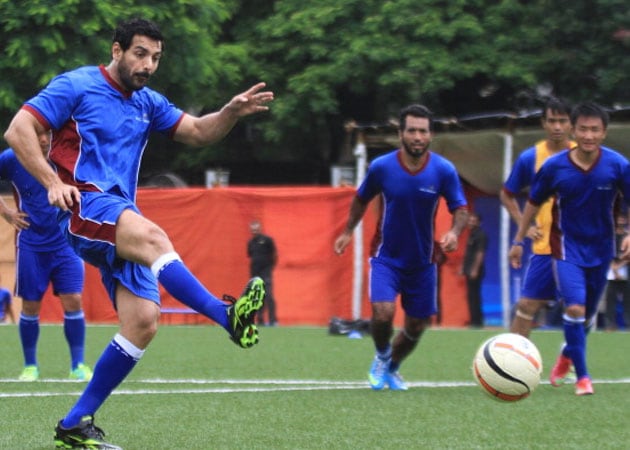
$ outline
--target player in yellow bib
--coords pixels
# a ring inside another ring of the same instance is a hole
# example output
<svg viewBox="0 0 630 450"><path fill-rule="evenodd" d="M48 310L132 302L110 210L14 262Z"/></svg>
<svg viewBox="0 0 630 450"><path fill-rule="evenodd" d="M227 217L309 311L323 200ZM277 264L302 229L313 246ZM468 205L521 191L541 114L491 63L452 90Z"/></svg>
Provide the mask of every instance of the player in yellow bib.
<svg viewBox="0 0 630 450"><path fill-rule="evenodd" d="M550 198L541 206L533 224L528 229L527 236L532 242L532 254L525 275L520 296L509 331L528 337L530 333L536 313L551 301L557 299L557 291L552 269L549 239L552 220L552 212L553 198ZM541 120L542 126L546 133L545 139L526 149L519 155L500 193L501 202L517 225L521 220L522 212L515 195L530 186L536 173L547 159L551 156L575 146L569 137L571 128L570 119L570 107L561 100L553 98L546 102ZM517 245L524 245L524 242L516 242Z"/></svg>

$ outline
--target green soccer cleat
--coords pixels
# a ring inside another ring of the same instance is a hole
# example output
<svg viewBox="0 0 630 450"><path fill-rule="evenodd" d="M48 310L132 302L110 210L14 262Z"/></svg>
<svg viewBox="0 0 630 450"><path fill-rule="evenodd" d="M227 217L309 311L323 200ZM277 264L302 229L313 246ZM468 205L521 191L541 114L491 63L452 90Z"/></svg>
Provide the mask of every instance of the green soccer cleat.
<svg viewBox="0 0 630 450"><path fill-rule="evenodd" d="M79 381L89 381L93 378L93 373L90 367L82 363L80 363L75 369L71 370L69 375L69 379Z"/></svg>
<svg viewBox="0 0 630 450"><path fill-rule="evenodd" d="M259 339L258 334L258 329L254 323L256 312L262 308L265 295L265 289L263 280L258 277L253 277L247 284L240 298L237 300L230 296L224 296L224 299L232 303L228 308L227 312L229 323L231 329L230 336L233 341L242 348L249 348L258 343Z"/></svg>
<svg viewBox="0 0 630 450"><path fill-rule="evenodd" d="M55 429L54 441L57 449L85 449L92 450L96 449L117 450L122 450L122 448L104 441L105 434L101 428L94 426L94 420L93 416L84 416L81 421L77 426L67 429L63 428L60 420Z"/></svg>
<svg viewBox="0 0 630 450"><path fill-rule="evenodd" d="M39 378L39 371L37 366L35 365L28 365L26 366L25 366L22 372L18 378L20 381L33 382L38 380Z"/></svg>

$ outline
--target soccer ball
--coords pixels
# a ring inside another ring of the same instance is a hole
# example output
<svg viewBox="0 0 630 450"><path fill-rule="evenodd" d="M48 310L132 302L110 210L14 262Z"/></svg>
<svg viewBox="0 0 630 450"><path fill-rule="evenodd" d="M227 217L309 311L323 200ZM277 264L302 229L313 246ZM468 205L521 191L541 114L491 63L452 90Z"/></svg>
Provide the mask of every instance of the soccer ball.
<svg viewBox="0 0 630 450"><path fill-rule="evenodd" d="M517 401L529 396L539 384L542 370L542 360L539 352L535 345L528 339L515 333L505 333L493 337L485 341L479 348L474 358L472 369L476 381L486 393L496 399L511 402Z"/></svg>

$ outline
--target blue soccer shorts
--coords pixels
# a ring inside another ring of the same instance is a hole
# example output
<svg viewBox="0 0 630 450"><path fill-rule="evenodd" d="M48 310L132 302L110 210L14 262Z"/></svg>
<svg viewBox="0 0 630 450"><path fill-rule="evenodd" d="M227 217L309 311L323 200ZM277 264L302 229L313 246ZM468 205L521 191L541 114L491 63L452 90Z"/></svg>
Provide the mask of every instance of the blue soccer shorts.
<svg viewBox="0 0 630 450"><path fill-rule="evenodd" d="M554 269L557 275L558 281L558 288L566 307L572 305L580 305L585 307L585 316L588 320L596 314L598 305L607 283L607 279L608 265L601 265L593 267L582 267L566 261L553 259Z"/></svg>
<svg viewBox="0 0 630 450"><path fill-rule="evenodd" d="M53 291L55 295L75 294L83 292L85 271L83 261L79 258L70 246L65 245L62 249L54 251L39 252L23 248L19 248L16 255L16 295L27 301L41 301L49 284L52 283Z"/></svg>
<svg viewBox="0 0 630 450"><path fill-rule="evenodd" d="M370 290L369 294L371 302L395 302L399 293L401 297L401 306L407 315L416 318L427 318L437 313L437 269L435 264L429 264L409 270L404 270L390 265L375 258L370 258L371 267L369 284Z"/></svg>
<svg viewBox="0 0 630 450"><path fill-rule="evenodd" d="M528 266L525 273L522 290L521 291L521 296L531 299L548 301L557 299L558 294L552 264L552 257L549 255L539 255L535 254L530 257Z"/></svg>
<svg viewBox="0 0 630 450"><path fill-rule="evenodd" d="M160 297L156 278L148 267L119 258L116 253L116 246L115 237L117 220L124 210L129 209L141 214L134 203L121 197L99 192L82 192L80 208L69 213L64 214L60 220L60 224L76 253L87 262L99 268L104 285L115 307L115 296L117 284L121 284L137 296L160 304Z"/></svg>

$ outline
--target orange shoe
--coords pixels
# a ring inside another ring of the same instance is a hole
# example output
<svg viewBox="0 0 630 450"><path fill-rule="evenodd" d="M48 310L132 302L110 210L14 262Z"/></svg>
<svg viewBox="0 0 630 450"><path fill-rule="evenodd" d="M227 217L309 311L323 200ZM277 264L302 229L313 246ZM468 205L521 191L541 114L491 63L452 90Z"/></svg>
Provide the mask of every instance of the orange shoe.
<svg viewBox="0 0 630 450"><path fill-rule="evenodd" d="M590 395L594 394L594 392L591 379L588 377L582 377L577 381L576 385L576 389L575 393L579 396Z"/></svg>
<svg viewBox="0 0 630 450"><path fill-rule="evenodd" d="M571 359L561 354L560 354L557 359L555 364L552 369L550 375L550 381L553 387L557 387L561 386L569 373L572 363Z"/></svg>

